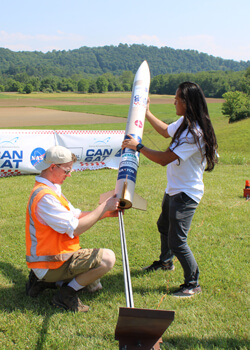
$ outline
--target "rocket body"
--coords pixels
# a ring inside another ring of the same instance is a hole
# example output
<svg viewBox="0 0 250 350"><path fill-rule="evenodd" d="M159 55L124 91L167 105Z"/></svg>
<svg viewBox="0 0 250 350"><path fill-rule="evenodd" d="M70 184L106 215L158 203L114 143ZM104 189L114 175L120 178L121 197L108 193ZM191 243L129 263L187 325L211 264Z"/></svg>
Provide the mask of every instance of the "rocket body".
<svg viewBox="0 0 250 350"><path fill-rule="evenodd" d="M126 127L125 136L129 134L133 136L138 142L141 142L143 133L147 103L149 91L150 79L150 73L147 61L144 61L140 66L136 73L134 80ZM139 152L126 148L125 148L122 153L119 167L117 180L115 189L115 193L120 200L120 208L127 209L133 205L134 193L135 186L138 166L139 166Z"/></svg>

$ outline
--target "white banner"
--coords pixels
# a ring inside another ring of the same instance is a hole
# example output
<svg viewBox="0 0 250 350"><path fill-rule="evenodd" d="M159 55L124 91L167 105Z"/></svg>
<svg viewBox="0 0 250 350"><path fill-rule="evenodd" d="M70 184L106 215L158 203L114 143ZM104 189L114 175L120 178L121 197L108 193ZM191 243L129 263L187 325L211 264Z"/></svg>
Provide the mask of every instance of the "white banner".
<svg viewBox="0 0 250 350"><path fill-rule="evenodd" d="M121 155L121 146L124 136L124 131L91 131L61 130L57 131L51 130L26 130L0 129L0 177L4 177L25 174L36 174L39 172L35 169L34 165L42 159L46 150L53 145L61 145L71 150L77 156L77 161L73 167L75 171L80 171L88 169L93 170L104 168L118 169Z"/></svg>

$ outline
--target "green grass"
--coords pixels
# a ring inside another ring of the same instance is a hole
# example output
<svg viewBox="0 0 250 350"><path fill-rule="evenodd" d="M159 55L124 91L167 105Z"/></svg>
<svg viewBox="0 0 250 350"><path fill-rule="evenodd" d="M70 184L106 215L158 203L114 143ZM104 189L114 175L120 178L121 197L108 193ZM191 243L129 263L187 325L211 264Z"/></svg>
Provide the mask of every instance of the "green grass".
<svg viewBox="0 0 250 350"><path fill-rule="evenodd" d="M183 281L183 273L179 262L175 261L176 270L172 272L159 271L155 273L143 274L141 268L159 257L159 235L156 228L156 221L160 212L160 206L166 184L166 168L155 164L141 156L137 179L136 192L148 201L148 208L146 212L130 209L125 212L124 220L135 307L142 308L175 310L175 319L163 336L162 349L226 350L231 349L246 350L250 348L248 324L249 320L249 202L242 196L246 178L250 180L249 161L249 120L229 125L227 119L221 116L220 107L216 104L209 107L219 144L220 162L212 172L204 174L205 194L195 214L189 235L189 243L200 266L200 282L203 293L190 300L177 300L170 295ZM0 257L0 349L62 350L109 349L118 349L118 343L114 338L119 309L126 306L118 218L110 218L99 222L81 237L82 247L107 247L115 252L117 259L114 269L102 279L103 290L92 295L86 292L81 294L81 300L92 308L88 314L74 314L51 307L49 303L54 292L49 290L34 300L25 295L25 285L28 275L25 259L25 212L29 194L36 178L32 175L17 177L0 179ZM63 191L75 206L87 210L93 209L97 206L100 194L114 188L116 183L117 171L105 169L97 171L87 171L75 173L63 184ZM162 149L167 147L164 141L152 131L151 126L146 122L143 142L150 147ZM241 157L237 161L236 154ZM163 111L166 105L161 105ZM107 126L111 129L117 126Z"/></svg>
<svg viewBox="0 0 250 350"><path fill-rule="evenodd" d="M112 104L114 105L108 104L109 105L104 105L81 105L59 106L47 106L41 108L50 109L64 111L72 112L87 113L100 115L104 115L118 117L127 118L129 110L129 105L118 105ZM167 105L159 104L155 104L151 106L151 111L155 114L161 119L168 123L169 123L176 119L175 110L174 105L165 104Z"/></svg>
<svg viewBox="0 0 250 350"><path fill-rule="evenodd" d="M76 93L66 92L57 93L57 92L52 93L34 92L30 94L29 94L13 92L3 92L5 93L0 93L0 99L4 99L9 98L14 99L18 98L39 99L43 100L45 99L54 100L58 100L77 101L87 99L101 99L105 97L105 99L116 98L130 98L131 94L131 92L114 93L107 93L99 94L101 93L89 94Z"/></svg>
<svg viewBox="0 0 250 350"><path fill-rule="evenodd" d="M10 93L8 94L4 93L0 93L0 99L15 99L20 98L18 97L24 98L27 96L25 95L19 95L18 93L18 96L15 92L15 94L10 94Z"/></svg>

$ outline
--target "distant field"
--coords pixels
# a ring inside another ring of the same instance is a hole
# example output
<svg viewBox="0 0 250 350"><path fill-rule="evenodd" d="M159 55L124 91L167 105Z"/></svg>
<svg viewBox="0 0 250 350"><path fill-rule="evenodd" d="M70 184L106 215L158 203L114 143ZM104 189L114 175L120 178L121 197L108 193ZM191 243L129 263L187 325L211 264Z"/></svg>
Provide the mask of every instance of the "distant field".
<svg viewBox="0 0 250 350"><path fill-rule="evenodd" d="M112 123L119 124L125 122L122 118L126 118L128 113L131 95L131 93L82 94L76 93L54 93L52 94L34 93L27 95L16 93L0 93L0 128L44 127L54 128L59 126L76 125L76 129L81 128L82 125L94 124L95 128L99 128L99 124ZM152 95L150 97L152 111L165 120L170 122L175 117L174 96ZM208 99L209 104L217 104L223 101L220 99ZM118 125L118 129L122 128Z"/></svg>

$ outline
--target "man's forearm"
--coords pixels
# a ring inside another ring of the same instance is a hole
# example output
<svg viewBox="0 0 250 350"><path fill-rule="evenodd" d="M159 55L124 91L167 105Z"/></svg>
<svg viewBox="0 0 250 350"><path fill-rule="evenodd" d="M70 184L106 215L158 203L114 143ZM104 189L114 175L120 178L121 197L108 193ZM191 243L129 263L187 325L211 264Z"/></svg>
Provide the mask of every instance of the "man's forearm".
<svg viewBox="0 0 250 350"><path fill-rule="evenodd" d="M94 210L90 212L82 212L80 216L78 225L74 232L74 236L78 236L86 231L92 227L105 213L105 203L103 203L100 205Z"/></svg>

